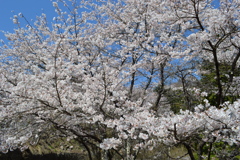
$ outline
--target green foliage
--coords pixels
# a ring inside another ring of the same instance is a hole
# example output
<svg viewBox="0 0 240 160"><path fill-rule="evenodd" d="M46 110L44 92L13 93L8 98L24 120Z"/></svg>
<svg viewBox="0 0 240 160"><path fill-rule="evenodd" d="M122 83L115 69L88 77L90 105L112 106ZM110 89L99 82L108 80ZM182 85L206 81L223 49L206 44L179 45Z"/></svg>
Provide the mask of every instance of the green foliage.
<svg viewBox="0 0 240 160"><path fill-rule="evenodd" d="M182 89L174 89L174 90L171 88L166 90L164 95L167 99L168 102L170 106L171 111L173 111L175 113L179 113L180 109L181 110L191 109L190 110L192 109L187 107L189 106L194 106L200 103L199 99L198 98L194 93L194 91L187 91L187 93L184 93Z"/></svg>
<svg viewBox="0 0 240 160"><path fill-rule="evenodd" d="M201 85L200 85L202 90L207 92L208 94L207 98L210 104L216 106L217 104L217 82L216 75L215 66L213 62L205 61L203 61L201 69L202 70L207 72L201 75L200 81ZM223 102L230 101L228 102L232 103L237 99L239 98L239 95L231 93L229 90L230 85L232 85L230 81L230 76L240 76L240 68L238 68L233 71L232 70L232 66L229 64L225 62L226 63L220 63L219 65L220 75L220 79L222 83L223 84L221 84L224 91L224 94L222 98L223 100Z"/></svg>
<svg viewBox="0 0 240 160"><path fill-rule="evenodd" d="M182 110L186 110L187 109L184 97L183 91L181 90L173 90L169 89L166 93L165 95L170 105L170 109L175 113L178 113L182 108Z"/></svg>
<svg viewBox="0 0 240 160"><path fill-rule="evenodd" d="M210 93L206 98L209 102L211 105L216 106L217 104L217 95L214 93ZM223 101L226 102L228 102L232 103L238 99L240 97L237 95L227 95L223 97Z"/></svg>
<svg viewBox="0 0 240 160"><path fill-rule="evenodd" d="M201 75L201 80L200 80L203 85L208 87L209 90L213 89L217 87L217 82L216 75L215 64L213 62L205 61L207 60L203 61L201 68L201 70L205 71L207 72ZM220 75L221 82L226 83L229 81L229 75L231 72L231 66L227 63L222 63L219 65ZM235 74L240 74L240 71L239 71Z"/></svg>
<svg viewBox="0 0 240 160"><path fill-rule="evenodd" d="M213 144L213 150L212 154L214 155L220 160L236 159L236 160L240 159L240 150L239 146L233 145L229 145L228 143L224 142L217 142Z"/></svg>

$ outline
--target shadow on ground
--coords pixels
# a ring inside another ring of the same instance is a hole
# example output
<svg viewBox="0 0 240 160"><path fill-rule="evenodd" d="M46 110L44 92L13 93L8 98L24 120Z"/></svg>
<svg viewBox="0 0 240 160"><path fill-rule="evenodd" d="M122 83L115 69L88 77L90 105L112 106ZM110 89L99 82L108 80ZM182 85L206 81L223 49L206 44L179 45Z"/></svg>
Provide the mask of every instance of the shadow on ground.
<svg viewBox="0 0 240 160"><path fill-rule="evenodd" d="M75 153L71 153L57 154L52 153L48 154L40 155L33 155L29 153L31 152L26 152L22 153L22 152L18 150L14 150L16 151L9 152L6 154L0 154L0 159L3 160L75 160L84 159L85 157L83 155Z"/></svg>

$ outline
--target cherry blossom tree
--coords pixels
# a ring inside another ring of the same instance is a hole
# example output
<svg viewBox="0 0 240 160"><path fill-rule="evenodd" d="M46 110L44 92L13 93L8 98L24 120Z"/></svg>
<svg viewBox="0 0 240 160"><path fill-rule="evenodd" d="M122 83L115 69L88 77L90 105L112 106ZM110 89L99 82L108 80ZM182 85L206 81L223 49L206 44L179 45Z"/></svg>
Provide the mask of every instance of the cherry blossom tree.
<svg viewBox="0 0 240 160"><path fill-rule="evenodd" d="M237 0L228 1L222 0L219 8L213 8L213 1L201 0L146 0L142 1L128 0L108 1L102 0L77 2L73 0L67 2L60 0L52 3L58 15L50 25L46 19L46 15L39 16L34 24L29 23L23 14L15 15L13 21L17 26L14 33L5 33L9 43L3 44L1 56L1 73L0 94L1 98L0 111L1 128L0 151L5 152L19 148L23 150L30 145L35 145L43 133L49 133L53 132L56 137L63 136L74 139L87 150L89 159L136 159L141 150L154 148L161 144L169 146L182 145L186 148L186 153L192 160L196 159L195 152L200 160L206 156L210 160L214 143L223 142L240 147L240 119L239 100L232 103L222 101L230 89L236 89L238 78L235 73L239 63L239 4ZM190 85L189 77L201 77L202 72L199 62L207 60L213 63L217 84L217 105L212 107L204 97L208 94ZM170 112L160 112L166 88L175 81L177 76L181 81L187 109L177 114ZM222 61L227 62L231 67L228 84L222 84L219 65ZM192 92L200 99L199 104L193 104L188 93ZM204 147L208 148L207 154L202 152ZM66 9L58 7L62 4ZM180 63L177 67L174 62ZM27 26L22 26L23 22Z"/></svg>

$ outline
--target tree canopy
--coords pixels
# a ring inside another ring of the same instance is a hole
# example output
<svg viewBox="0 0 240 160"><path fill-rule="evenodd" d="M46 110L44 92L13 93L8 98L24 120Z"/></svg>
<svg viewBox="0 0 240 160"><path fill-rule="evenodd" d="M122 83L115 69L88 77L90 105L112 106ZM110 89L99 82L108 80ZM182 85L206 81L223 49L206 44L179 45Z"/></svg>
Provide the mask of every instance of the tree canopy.
<svg viewBox="0 0 240 160"><path fill-rule="evenodd" d="M136 158L141 150L150 150L162 144L169 146L183 145L191 159L195 160L197 155L202 160L206 155L209 160L214 149L214 144L222 142L239 147L240 143L240 112L239 87L240 27L239 12L240 4L238 0L220 0L220 6L216 8L213 0L105 0L83 1L71 0L67 1L59 0L52 3L58 15L52 22L47 22L45 13L38 17L34 24L29 23L22 14L15 15L13 21L17 27L14 33L5 33L9 42L3 43L1 50L0 87L0 152L6 152L19 148L23 150L30 145L35 145L43 133L53 133L57 137L65 136L76 140L83 146L88 153L89 159L110 159L114 158L130 160ZM235 96L234 100L225 99L228 95ZM215 98L208 98L211 93ZM151 158L162 156L158 154ZM208 152L203 151L207 146Z"/></svg>

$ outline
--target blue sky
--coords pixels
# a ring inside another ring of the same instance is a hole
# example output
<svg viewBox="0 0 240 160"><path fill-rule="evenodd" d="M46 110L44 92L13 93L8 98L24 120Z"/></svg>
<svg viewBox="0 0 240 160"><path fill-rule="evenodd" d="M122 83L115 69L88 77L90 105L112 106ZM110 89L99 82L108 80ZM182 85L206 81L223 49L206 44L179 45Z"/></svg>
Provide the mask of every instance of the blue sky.
<svg viewBox="0 0 240 160"><path fill-rule="evenodd" d="M30 22L31 18L34 22L36 18L36 16L40 16L43 12L44 13L46 14L49 21L52 21L52 18L57 15L55 15L54 8L52 5L52 2L49 0L0 0L0 30L6 31L13 32L13 30L16 26L13 23L11 18L15 15L21 12ZM4 39L4 36L1 32L0 35L0 39Z"/></svg>
<svg viewBox="0 0 240 160"><path fill-rule="evenodd" d="M40 16L43 12L44 13L46 14L49 21L52 21L52 19L55 15L56 16L54 9L55 10L50 0L0 0L0 31L6 31L13 32L13 29L17 26L15 25L14 25L11 18L15 15L21 12L27 19L27 20L31 21L31 20L35 21L36 17L36 16ZM1 39L5 40L4 36L2 32L0 32L0 39ZM219 0L214 0L214 4L218 7Z"/></svg>

